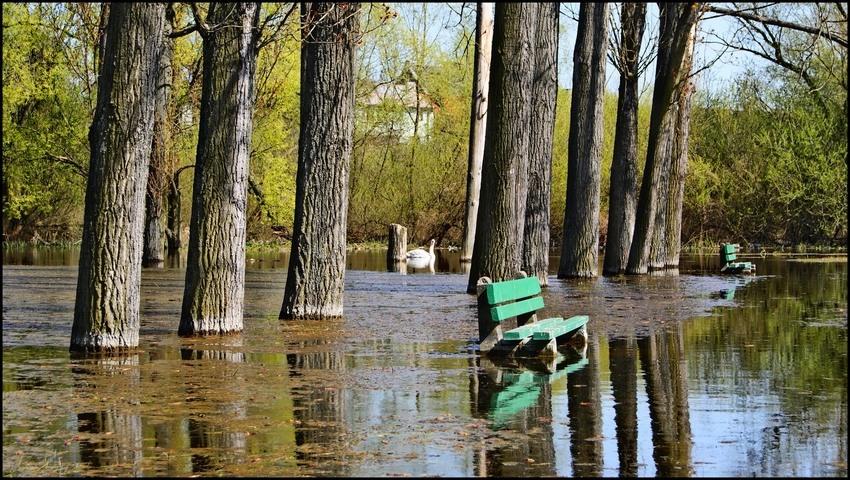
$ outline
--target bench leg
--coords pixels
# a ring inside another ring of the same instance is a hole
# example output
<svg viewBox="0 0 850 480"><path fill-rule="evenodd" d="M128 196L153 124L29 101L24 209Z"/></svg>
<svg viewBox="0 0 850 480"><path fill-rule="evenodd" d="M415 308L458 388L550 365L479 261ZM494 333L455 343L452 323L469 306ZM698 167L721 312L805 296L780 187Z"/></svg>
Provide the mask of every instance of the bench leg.
<svg viewBox="0 0 850 480"><path fill-rule="evenodd" d="M526 338L522 340L507 340L501 339L492 346L487 353L489 356L496 357L508 357L515 356L516 352L520 350L523 344L527 342L530 339Z"/></svg>
<svg viewBox="0 0 850 480"><path fill-rule="evenodd" d="M585 324L570 335L563 335L560 337L558 337L558 344L561 345L568 344L575 347L580 348L587 345L588 334L587 333L587 324Z"/></svg>
<svg viewBox="0 0 850 480"><path fill-rule="evenodd" d="M500 325L496 325L487 333L485 338L481 339L479 343L479 353L484 354L490 352L493 348L497 346L502 339L502 333Z"/></svg>
<svg viewBox="0 0 850 480"><path fill-rule="evenodd" d="M522 343L515 353L515 356L520 357L540 357L553 358L559 355L557 348L557 342L554 338L550 340L527 340L526 342Z"/></svg>

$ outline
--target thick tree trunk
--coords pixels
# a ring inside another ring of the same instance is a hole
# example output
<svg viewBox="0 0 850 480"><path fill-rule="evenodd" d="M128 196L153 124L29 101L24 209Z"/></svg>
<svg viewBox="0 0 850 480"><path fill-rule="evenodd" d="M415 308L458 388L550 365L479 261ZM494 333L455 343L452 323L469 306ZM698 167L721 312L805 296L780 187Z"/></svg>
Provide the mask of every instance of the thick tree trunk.
<svg viewBox="0 0 850 480"><path fill-rule="evenodd" d="M671 119L674 114L674 90L684 88L684 81L690 72L690 62L685 61L692 28L697 21L700 8L700 3L661 3L660 8L660 25L658 57L647 148L646 163L638 203L635 228L626 271L627 274L645 274L651 269L650 264L657 256L652 253L653 244L659 238L656 233L659 205L662 200L658 190L667 185L662 182L665 167L669 165L668 145L669 131L667 127L673 124Z"/></svg>
<svg viewBox="0 0 850 480"><path fill-rule="evenodd" d="M684 91L680 92L675 127L673 155L673 168L671 175L668 215L668 225L666 239L666 256L664 260L664 269L678 269L681 250L682 213L684 197L684 190L688 164L688 141L693 84L689 82Z"/></svg>
<svg viewBox="0 0 850 480"><path fill-rule="evenodd" d="M165 3L116 3L111 6L103 47L103 62L98 81L98 99L94 118L89 135L91 150L89 177L87 186L81 250L70 352L95 352L127 350L138 346L141 263L143 246L144 202L155 110L155 89L158 77L159 58L165 25Z"/></svg>
<svg viewBox="0 0 850 480"><path fill-rule="evenodd" d="M302 5L303 39L301 61L301 126L299 142L299 162L296 180L296 202L292 246L280 319L342 317L346 260L346 237L348 198L348 178L353 139L354 99L354 65L359 3L338 4L317 2Z"/></svg>
<svg viewBox="0 0 850 480"><path fill-rule="evenodd" d="M577 277L593 277L598 276L599 224L603 114L603 104L607 41L608 3L581 3L574 59L573 87L568 152L567 192L562 244L558 278Z"/></svg>
<svg viewBox="0 0 850 480"><path fill-rule="evenodd" d="M558 30L559 3L540 3L538 14L536 37L534 74L531 101L528 186L525 215L524 237L522 251L522 269L530 276L536 276L541 286L547 286L549 261L551 179L555 116L557 100Z"/></svg>
<svg viewBox="0 0 850 480"><path fill-rule="evenodd" d="M678 269L681 249L681 238L682 216L685 183L688 165L688 145L691 105L694 86L689 77L685 77L682 84L678 85L676 93L677 113L673 126L672 167L670 179L670 186L667 228L665 240L666 246L663 268L668 269ZM689 32L689 40L683 60L683 70L689 73L691 69L696 32L696 23Z"/></svg>
<svg viewBox="0 0 850 480"><path fill-rule="evenodd" d="M515 278L520 270L528 178L528 147L532 76L535 60L534 50L538 3L497 3L495 13L493 52L490 80L490 100L486 136L489 140L485 145L481 193L473 254L467 292L476 294L478 279L483 275L496 282Z"/></svg>
<svg viewBox="0 0 850 480"><path fill-rule="evenodd" d="M142 261L143 267L160 267L164 265L165 255L165 236L163 226L164 205L163 201L166 194L166 188L170 182L165 168L169 139L168 107L172 83L171 66L173 47L173 40L166 36L170 31L170 24L166 21L166 28L159 65L159 79L156 90L156 105L153 137L147 187L145 215L144 250Z"/></svg>
<svg viewBox="0 0 850 480"><path fill-rule="evenodd" d="M672 166L673 130L673 124L676 114L676 106L674 103L665 118L658 139L658 153L656 165L658 169L657 184L654 194L656 198L656 207L650 239L650 252L647 265L649 272L662 270L664 266L664 258L666 254L666 247L665 238L667 227L668 202L670 190L670 175Z"/></svg>
<svg viewBox="0 0 850 480"><path fill-rule="evenodd" d="M646 3L623 3L621 16L622 39L618 56L618 66L620 77L617 120L609 190L609 210L607 236L603 269L603 275L617 275L625 272L635 223L637 189L637 137L639 96L638 89L639 72L638 67L639 53L645 27Z"/></svg>
<svg viewBox="0 0 850 480"><path fill-rule="evenodd" d="M178 334L182 336L237 333L243 329L243 320L247 195L257 52L257 38L255 30L259 21L260 7L258 3L211 3L207 23L216 27L204 33L204 70L199 137L196 157L186 279Z"/></svg>
<svg viewBox="0 0 850 480"><path fill-rule="evenodd" d="M481 184L481 173L484 151L487 117L490 67L492 50L494 3L488 3L478 2L477 9L476 44L474 70L474 81L470 125L470 141L467 180L466 203L460 261L465 262L471 261L474 245Z"/></svg>

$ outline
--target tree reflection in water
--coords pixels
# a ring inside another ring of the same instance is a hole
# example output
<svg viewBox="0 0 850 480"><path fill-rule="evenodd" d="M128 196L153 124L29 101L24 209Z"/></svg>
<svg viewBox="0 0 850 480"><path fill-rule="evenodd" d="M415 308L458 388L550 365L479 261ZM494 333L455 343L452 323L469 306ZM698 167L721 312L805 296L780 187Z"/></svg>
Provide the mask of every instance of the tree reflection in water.
<svg viewBox="0 0 850 480"><path fill-rule="evenodd" d="M374 270L346 272L346 317L328 321L280 322L277 316L286 271L273 258L246 272L245 332L230 337L180 338L175 334L185 271L169 267L143 271L140 349L124 356L70 358L67 347L77 274L75 266L3 266L4 475L10 476L84 475L101 476L395 476L846 476L847 262L809 262L757 257L759 276L745 281L716 274L715 255L675 276L615 277L583 281L552 280L543 295L553 314L589 314L587 350L566 362L500 362L481 358L476 349L475 298L465 293L466 277L453 262L445 272L445 252L439 252L435 275L405 275L386 271L386 257L377 253Z"/></svg>

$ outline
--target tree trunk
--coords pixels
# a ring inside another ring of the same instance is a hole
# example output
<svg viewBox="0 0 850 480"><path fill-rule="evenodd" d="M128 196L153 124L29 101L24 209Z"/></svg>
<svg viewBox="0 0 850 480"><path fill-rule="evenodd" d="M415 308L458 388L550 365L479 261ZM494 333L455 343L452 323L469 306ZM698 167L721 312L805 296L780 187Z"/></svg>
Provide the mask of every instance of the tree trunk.
<svg viewBox="0 0 850 480"><path fill-rule="evenodd" d="M204 32L204 63L199 134L194 176L193 195L186 277L181 316L178 334L182 336L235 333L243 329L243 320L247 195L257 52L257 37L255 31L259 21L260 5L254 2L238 3L211 3L207 22L217 28Z"/></svg>
<svg viewBox="0 0 850 480"><path fill-rule="evenodd" d="M475 239L467 292L476 294L478 279L486 275L494 282L516 278L520 268L528 178L528 146L532 74L535 62L533 51L538 3L497 3L495 11L493 54L490 78L490 100L486 138L491 139L485 145L481 192Z"/></svg>
<svg viewBox="0 0 850 480"><path fill-rule="evenodd" d="M144 218L144 202L154 121L155 91L158 75L159 58L165 30L165 3L115 3L111 7L103 46L103 62L98 81L98 96L94 119L89 134L91 148L90 165L86 196L81 250L70 351L75 352L113 352L137 347L139 336L139 310Z"/></svg>
<svg viewBox="0 0 850 480"><path fill-rule="evenodd" d="M173 49L173 40L167 37L171 29L170 23L166 21L166 27L159 64L159 79L156 90L156 105L153 137L147 187L145 215L144 250L142 261L143 267L160 267L164 265L165 255L165 237L163 229L164 199L166 188L170 181L165 168L169 137L168 107L171 89L171 65Z"/></svg>
<svg viewBox="0 0 850 480"><path fill-rule="evenodd" d="M166 231L168 250L169 255L177 255L182 245L182 196L180 190L180 186L179 177L183 170L194 167L194 163L177 169L172 176L169 184L167 218L167 227Z"/></svg>
<svg viewBox="0 0 850 480"><path fill-rule="evenodd" d="M478 2L477 7L476 44L475 55L473 93L470 124L470 141L467 180L466 207L464 219L462 244L460 254L460 262L471 262L474 244L481 184L481 173L484 151L487 117L489 86L489 78L492 48L494 3L488 3Z"/></svg>
<svg viewBox="0 0 850 480"><path fill-rule="evenodd" d="M683 85L677 92L677 113L674 123L674 127L672 155L672 167L670 181L670 188L668 213L666 243L664 265L664 269L678 269L681 249L681 238L682 216L685 183L688 165L688 145L691 103L694 90L693 82L688 77ZM684 62L686 62L685 71L689 72L691 68L696 29L695 24L689 34L689 44L686 51Z"/></svg>
<svg viewBox="0 0 850 480"><path fill-rule="evenodd" d="M574 57L573 86L569 136L567 190L563 236L558 278L577 277L595 277L598 273L599 223L603 114L608 18L608 3L582 3L580 7L579 20Z"/></svg>
<svg viewBox="0 0 850 480"><path fill-rule="evenodd" d="M638 113L639 102L638 83L640 73L638 69L639 53L645 27L646 3L623 3L621 17L622 27L622 38L617 56L617 64L620 74L617 120L609 190L609 207L608 224L603 271L603 275L617 275L625 272L633 233L636 213Z"/></svg>
<svg viewBox="0 0 850 480"><path fill-rule="evenodd" d="M658 137L658 158L657 163L659 172L655 191L656 205L652 230L649 240L650 244L650 252L647 266L649 272L662 270L664 266L664 258L666 254L666 247L665 238L667 227L668 202L670 190L670 176L672 165L672 155L674 128L673 122L676 115L676 107L675 102L666 116Z"/></svg>
<svg viewBox="0 0 850 480"><path fill-rule="evenodd" d="M650 261L655 257L651 255L653 242L657 237L655 230L660 201L659 189L663 187L662 178L665 166L669 164L667 141L669 137L666 127L672 124L671 117L674 113L674 90L684 88L684 82L690 71L690 62L684 62L691 34L691 30L697 21L700 8L700 3L661 3L660 8L660 22L659 45L653 100L650 121L646 160L637 209L635 228L626 271L627 274L646 274L650 269Z"/></svg>
<svg viewBox="0 0 850 480"><path fill-rule="evenodd" d="M360 3L341 4L316 2L302 5L301 106L301 122L298 170L296 178L296 201L292 245L283 302L279 318L284 319L313 318L330 318L342 316L346 257L346 239L348 196L348 176L353 141L355 49L357 41L356 30Z"/></svg>
<svg viewBox="0 0 850 480"><path fill-rule="evenodd" d="M541 286L548 286L552 155L554 136L555 115L557 102L558 28L559 4L555 2L540 4L537 19L534 74L531 101L528 185L522 253L522 269L530 276L536 276Z"/></svg>

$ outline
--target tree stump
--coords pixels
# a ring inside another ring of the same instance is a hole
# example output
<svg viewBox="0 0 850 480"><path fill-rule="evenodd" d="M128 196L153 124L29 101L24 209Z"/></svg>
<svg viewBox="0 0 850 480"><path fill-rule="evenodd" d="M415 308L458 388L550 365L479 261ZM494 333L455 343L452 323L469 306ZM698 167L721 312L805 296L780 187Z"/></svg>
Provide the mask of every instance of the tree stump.
<svg viewBox="0 0 850 480"><path fill-rule="evenodd" d="M406 261L407 247L407 228L398 224L390 224L388 234L387 267L389 271L401 271L399 267L404 267L404 265L397 265Z"/></svg>

